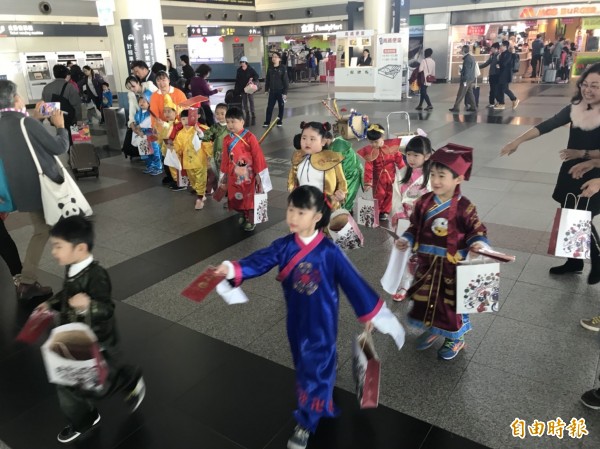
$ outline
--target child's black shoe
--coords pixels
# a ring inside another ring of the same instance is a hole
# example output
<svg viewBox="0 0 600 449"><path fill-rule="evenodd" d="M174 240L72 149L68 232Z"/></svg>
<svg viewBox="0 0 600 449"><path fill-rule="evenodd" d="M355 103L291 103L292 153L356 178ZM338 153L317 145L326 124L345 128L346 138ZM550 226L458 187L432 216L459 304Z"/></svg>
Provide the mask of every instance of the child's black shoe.
<svg viewBox="0 0 600 449"><path fill-rule="evenodd" d="M73 442L83 437L89 432L99 423L101 418L99 413L96 412L97 416L90 427L83 431L79 432L73 429L71 425L66 426L57 436L57 439L59 442L64 444Z"/></svg>
<svg viewBox="0 0 600 449"><path fill-rule="evenodd" d="M131 413L135 412L144 399L146 391L145 383L143 378L144 377L140 376L137 381L134 387L128 395L125 400L129 408Z"/></svg>

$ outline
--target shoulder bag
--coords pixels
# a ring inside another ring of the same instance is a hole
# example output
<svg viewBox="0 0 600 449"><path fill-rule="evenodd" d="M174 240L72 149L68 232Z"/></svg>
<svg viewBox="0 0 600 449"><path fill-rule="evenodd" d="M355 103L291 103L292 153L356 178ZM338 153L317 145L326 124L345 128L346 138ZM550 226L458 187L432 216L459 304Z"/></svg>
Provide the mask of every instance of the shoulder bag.
<svg viewBox="0 0 600 449"><path fill-rule="evenodd" d="M92 215L92 209L80 190L67 171L58 157L54 157L64 178L63 184L58 184L44 174L30 140L25 125L25 117L23 117L20 122L21 129L38 172L41 192L41 196L46 223L51 226L55 224L60 220L67 217L79 215L88 216Z"/></svg>
<svg viewBox="0 0 600 449"><path fill-rule="evenodd" d="M430 74L429 73L426 77L426 82L431 83L435 83L437 80L435 76L436 75ZM427 71L429 72L428 64L427 63L425 58L425 63L427 67Z"/></svg>

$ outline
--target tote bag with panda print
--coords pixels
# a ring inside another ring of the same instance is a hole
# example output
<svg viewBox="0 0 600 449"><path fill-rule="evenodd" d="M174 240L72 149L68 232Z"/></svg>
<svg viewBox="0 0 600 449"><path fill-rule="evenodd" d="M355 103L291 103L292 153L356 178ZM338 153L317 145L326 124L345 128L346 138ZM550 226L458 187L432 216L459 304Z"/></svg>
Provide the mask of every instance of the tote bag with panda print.
<svg viewBox="0 0 600 449"><path fill-rule="evenodd" d="M88 216L92 215L92 209L80 190L67 171L58 157L55 156L56 161L63 176L64 180L62 184L58 184L44 174L30 140L24 122L25 116L20 123L23 134L38 172L41 191L41 196L46 224L51 226L55 224L61 219L76 215L81 215Z"/></svg>

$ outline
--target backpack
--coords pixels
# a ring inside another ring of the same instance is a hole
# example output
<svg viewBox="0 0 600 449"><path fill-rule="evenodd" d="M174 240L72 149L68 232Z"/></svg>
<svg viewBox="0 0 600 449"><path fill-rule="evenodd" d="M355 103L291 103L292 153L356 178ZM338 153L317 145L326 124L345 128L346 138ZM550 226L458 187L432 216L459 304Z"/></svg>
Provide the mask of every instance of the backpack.
<svg viewBox="0 0 600 449"><path fill-rule="evenodd" d="M75 108L71 105L69 101L64 95L65 90L69 82L66 81L62 88L60 94L52 94L51 99L52 102L59 102L61 111L67 113L62 117L64 117L65 127L69 127L76 123L76 117Z"/></svg>
<svg viewBox="0 0 600 449"><path fill-rule="evenodd" d="M514 54L513 55L513 67L512 71L515 73L519 72L520 68L520 56L516 53Z"/></svg>

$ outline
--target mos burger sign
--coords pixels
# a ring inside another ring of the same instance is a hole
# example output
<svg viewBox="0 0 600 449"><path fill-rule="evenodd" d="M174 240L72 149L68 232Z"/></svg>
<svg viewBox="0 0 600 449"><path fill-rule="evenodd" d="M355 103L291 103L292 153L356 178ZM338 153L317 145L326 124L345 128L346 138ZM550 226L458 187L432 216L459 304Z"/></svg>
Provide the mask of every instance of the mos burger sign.
<svg viewBox="0 0 600 449"><path fill-rule="evenodd" d="M520 19L531 19L557 17L575 17L600 15L600 4L587 4L583 5L570 5L550 7L529 7L521 8L519 15Z"/></svg>

